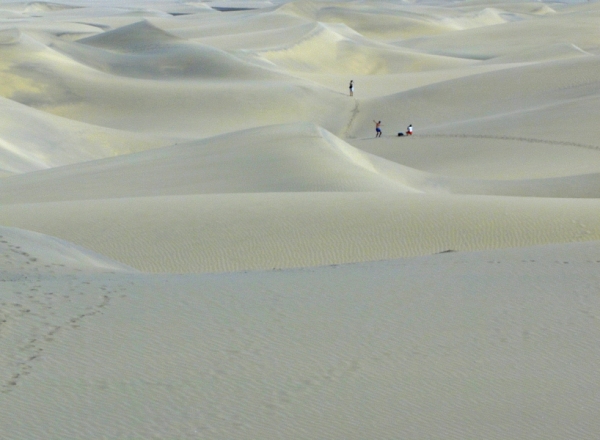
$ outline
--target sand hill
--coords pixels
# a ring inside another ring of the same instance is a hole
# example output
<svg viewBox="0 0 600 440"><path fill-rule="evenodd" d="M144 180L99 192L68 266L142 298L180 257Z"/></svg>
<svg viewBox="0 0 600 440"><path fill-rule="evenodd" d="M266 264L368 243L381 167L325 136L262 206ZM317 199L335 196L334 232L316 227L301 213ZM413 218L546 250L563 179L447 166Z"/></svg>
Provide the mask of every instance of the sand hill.
<svg viewBox="0 0 600 440"><path fill-rule="evenodd" d="M598 2L407 2L99 0L31 1L0 2L0 438L6 439L296 439L595 439L600 435L597 413L600 234L600 148L596 119L600 108ZM375 121L382 121L382 137L375 138Z"/></svg>

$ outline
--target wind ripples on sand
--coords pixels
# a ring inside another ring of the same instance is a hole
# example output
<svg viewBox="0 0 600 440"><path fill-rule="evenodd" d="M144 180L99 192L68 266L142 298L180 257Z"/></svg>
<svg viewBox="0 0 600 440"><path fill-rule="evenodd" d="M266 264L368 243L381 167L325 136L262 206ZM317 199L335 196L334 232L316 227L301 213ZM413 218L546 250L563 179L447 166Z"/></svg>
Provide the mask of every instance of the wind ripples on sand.
<svg viewBox="0 0 600 440"><path fill-rule="evenodd" d="M134 0L71 0L72 5L18 1L0 3L0 435L2 439L410 439L598 439L600 420L597 415L600 303L600 147L597 136L599 52L598 3L571 4L451 2L434 3L293 1L197 2ZM375 121L382 121L383 136L375 138ZM403 135L408 124L414 125L414 136Z"/></svg>
<svg viewBox="0 0 600 440"><path fill-rule="evenodd" d="M500 197L491 199L483 196L409 195L398 196L392 193L272 193L260 194L188 196L38 204L36 209L44 214L42 223L36 218L26 219L24 214L31 209L30 205L5 205L0 217L5 224L14 223L81 244L90 249L144 271L165 272L215 272L311 266L354 262L358 260L378 260L436 253L446 250L472 250L548 243L597 240L600 236L597 200L578 200ZM86 228L73 227L71 218ZM137 225L135 232L128 226L133 223Z"/></svg>
<svg viewBox="0 0 600 440"><path fill-rule="evenodd" d="M579 408L593 408L595 369L586 359L597 354L597 325L587 315L600 316L600 305L589 280L569 275L599 262L591 260L598 255L597 244L583 244L514 250L446 254L416 259L280 271L213 275L159 276L116 274L103 276L110 295L114 287L129 285L127 294L112 297L109 306L82 326L62 333L59 344L48 344L44 369L35 366L20 392L12 392L13 407L4 409L7 416L27 405L40 405L58 389L63 390L43 417L62 421L48 424L49 434L78 439L85 432L99 432L113 437L134 435L191 438L201 432L216 438L251 438L284 435L326 438L359 438L368 434L383 438L427 432L435 437L460 438L470 434L502 439L509 435L551 437L579 432L585 438L598 427L590 412ZM572 414L572 422L547 422L548 405L555 416ZM23 432L16 422L7 424L9 434ZM106 328L118 321L118 333ZM94 343L81 344L81 334ZM544 292L545 301L540 305L538 292ZM343 292L331 292L342 282ZM26 392L40 400L25 400ZM75 412L89 417L68 418ZM87 275L79 275L77 282L85 282ZM101 358L102 368L91 368Z"/></svg>

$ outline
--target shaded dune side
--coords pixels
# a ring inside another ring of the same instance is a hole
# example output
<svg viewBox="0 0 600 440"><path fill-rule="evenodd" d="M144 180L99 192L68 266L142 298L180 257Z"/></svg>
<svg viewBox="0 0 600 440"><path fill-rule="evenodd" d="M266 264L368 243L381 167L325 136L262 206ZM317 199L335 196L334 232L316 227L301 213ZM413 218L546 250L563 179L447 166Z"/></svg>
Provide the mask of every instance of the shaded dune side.
<svg viewBox="0 0 600 440"><path fill-rule="evenodd" d="M118 53L77 43L55 42L52 47L71 57L76 61L106 73L137 78L176 80L181 79L211 79L262 80L277 77L272 71L249 64L223 51L206 46L195 44L179 43L139 52Z"/></svg>
<svg viewBox="0 0 600 440"><path fill-rule="evenodd" d="M600 240L599 200L552 199L470 196L400 195L392 193L265 193L142 198L12 205L5 205L0 213L0 221L6 225L32 230L65 239L138 269L151 272L214 272L313 266L395 258L430 254L450 249L460 251L523 246L538 244Z"/></svg>
<svg viewBox="0 0 600 440"><path fill-rule="evenodd" d="M145 20L140 22L77 41L76 43L56 42L51 46L79 62L107 73L139 78L174 79L227 78L237 80L268 79L276 76L273 72L247 63L221 50L195 43L190 43L169 34Z"/></svg>
<svg viewBox="0 0 600 440"><path fill-rule="evenodd" d="M313 191L381 191L416 192L422 173L356 149L330 133L310 123L255 128L200 141L167 147L130 155L90 162L7 178L0 181L0 203L13 203L129 197L215 193L288 192Z"/></svg>
<svg viewBox="0 0 600 440"><path fill-rule="evenodd" d="M143 20L138 22L101 33L93 36L78 40L79 43L101 48L119 53L140 52L157 49L166 45L181 43L183 40L154 26L147 20Z"/></svg>

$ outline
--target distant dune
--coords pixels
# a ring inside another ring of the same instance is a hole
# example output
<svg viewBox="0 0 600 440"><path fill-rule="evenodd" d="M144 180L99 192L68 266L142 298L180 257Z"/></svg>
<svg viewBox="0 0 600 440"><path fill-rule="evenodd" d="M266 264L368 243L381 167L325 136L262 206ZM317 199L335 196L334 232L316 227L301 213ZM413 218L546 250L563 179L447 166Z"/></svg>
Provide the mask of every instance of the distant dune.
<svg viewBox="0 0 600 440"><path fill-rule="evenodd" d="M34 1L0 2L0 433L1 439L283 439L598 439L600 430L597 414L600 300L600 144L597 118L600 111L600 2L506 2L498 0L411 2L261 1L92 0ZM375 138L375 121L381 121L382 136Z"/></svg>

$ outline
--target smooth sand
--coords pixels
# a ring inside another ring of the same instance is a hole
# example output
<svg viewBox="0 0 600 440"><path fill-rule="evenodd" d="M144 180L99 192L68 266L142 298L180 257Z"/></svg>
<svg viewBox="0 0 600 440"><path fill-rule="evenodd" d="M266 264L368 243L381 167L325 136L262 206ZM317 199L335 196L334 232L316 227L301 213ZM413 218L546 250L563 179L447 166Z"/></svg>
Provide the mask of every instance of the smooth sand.
<svg viewBox="0 0 600 440"><path fill-rule="evenodd" d="M214 2L67 0L53 3L16 1L0 4L0 437L8 439L281 439L466 439L597 439L600 433L597 415L600 297L600 142L598 138L600 43L598 3L431 2L427 3L286 1ZM383 121L383 136L376 140L373 120ZM416 134L398 137L410 123ZM355 82L354 97L347 96L350 78Z"/></svg>

